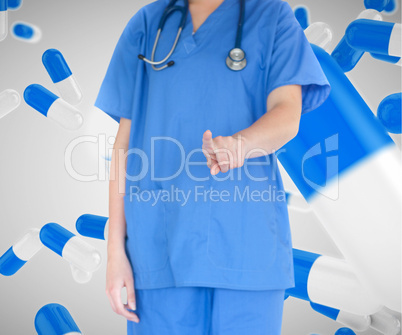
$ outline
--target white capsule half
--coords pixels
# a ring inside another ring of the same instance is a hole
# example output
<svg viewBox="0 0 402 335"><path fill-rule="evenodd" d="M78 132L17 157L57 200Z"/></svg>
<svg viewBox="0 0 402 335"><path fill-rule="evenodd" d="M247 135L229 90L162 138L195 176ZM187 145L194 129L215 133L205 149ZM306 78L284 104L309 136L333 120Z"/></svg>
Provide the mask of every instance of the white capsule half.
<svg viewBox="0 0 402 335"><path fill-rule="evenodd" d="M311 24L304 30L306 37L310 43L314 44L318 46L327 51L329 50L333 37L333 33L331 28L327 23L321 22L315 22Z"/></svg>
<svg viewBox="0 0 402 335"><path fill-rule="evenodd" d="M7 36L8 32L8 17L7 4L7 0L0 0L0 42L4 40Z"/></svg>
<svg viewBox="0 0 402 335"><path fill-rule="evenodd" d="M21 100L19 93L17 91L10 89L9 89L2 91L0 94L0 119L19 107Z"/></svg>
<svg viewBox="0 0 402 335"><path fill-rule="evenodd" d="M371 316L371 328L372 328L378 331L382 334L391 335L396 335L400 334L401 330L401 324L399 319L388 311L388 308L384 307L384 308Z"/></svg>
<svg viewBox="0 0 402 335"><path fill-rule="evenodd" d="M85 272L94 272L100 267L101 263L101 258L100 254L97 249L92 246L77 236L72 236L65 245L62 252L62 257L76 267Z"/></svg>
<svg viewBox="0 0 402 335"><path fill-rule="evenodd" d="M400 205L402 201L402 167L400 159L400 151L393 145L387 145L355 165L336 182L329 183L327 187L329 194L339 194L339 198L335 201L317 192L308 202L344 256L357 272L358 278L377 298L384 305L399 312L401 308L401 216Z"/></svg>
<svg viewBox="0 0 402 335"><path fill-rule="evenodd" d="M80 128L83 123L83 118L81 113L74 107L62 99L57 99L48 110L47 117L54 120L65 128L71 130L76 130Z"/></svg>
<svg viewBox="0 0 402 335"><path fill-rule="evenodd" d="M371 317L367 315L358 315L354 314L344 311L339 311L338 317L337 317L336 321L342 324L347 327L352 329L356 331L362 332L367 330L370 329L371 321Z"/></svg>
<svg viewBox="0 0 402 335"><path fill-rule="evenodd" d="M42 249L43 245L40 240L39 235L40 230L36 228L32 228L19 240L13 245L13 251L16 256L20 259L26 261L30 260L38 251Z"/></svg>
<svg viewBox="0 0 402 335"><path fill-rule="evenodd" d="M327 306L355 314L362 315L368 315L377 312L383 307L378 301L360 282L350 264L343 260L321 255L313 264L309 273L307 286L308 296L312 302Z"/></svg>

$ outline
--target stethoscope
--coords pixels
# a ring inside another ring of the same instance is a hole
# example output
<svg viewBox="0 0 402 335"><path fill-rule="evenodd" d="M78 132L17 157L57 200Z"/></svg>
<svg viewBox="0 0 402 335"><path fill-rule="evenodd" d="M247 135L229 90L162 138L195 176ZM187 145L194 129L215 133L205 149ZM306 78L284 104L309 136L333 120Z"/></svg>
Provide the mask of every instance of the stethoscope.
<svg viewBox="0 0 402 335"><path fill-rule="evenodd" d="M184 6L176 6L175 4L178 0L171 0L164 11L158 26L157 34L152 51L151 60L148 59L143 55L139 53L138 58L152 65L153 69L158 71L174 65L175 61L171 60L166 64L160 67L156 67L155 65L159 65L166 62L175 50L177 44L182 31L185 25L187 16L189 9L189 4L188 0L184 0ZM154 61L154 57L157 45L162 31L168 16L177 10L181 12L182 16L178 31L172 48L165 58L160 61ZM226 59L226 64L231 70L238 71L244 69L247 64L245 56L245 52L241 49L242 31L244 20L245 4L245 0L240 0L240 11L238 24L235 45L235 47L229 51L228 57Z"/></svg>

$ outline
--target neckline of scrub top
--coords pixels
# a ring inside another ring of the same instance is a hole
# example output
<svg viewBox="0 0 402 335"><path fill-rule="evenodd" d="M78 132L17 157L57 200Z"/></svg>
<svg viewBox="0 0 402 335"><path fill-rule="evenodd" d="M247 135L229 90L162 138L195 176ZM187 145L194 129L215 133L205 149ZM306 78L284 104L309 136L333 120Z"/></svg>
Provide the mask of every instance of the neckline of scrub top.
<svg viewBox="0 0 402 335"><path fill-rule="evenodd" d="M238 0L224 0L204 21L193 35L193 23L191 13L189 9L188 13L185 26L182 32L183 36L183 42L185 49L188 55L196 47L200 45L206 35L211 28L218 20L224 12L225 9L231 7L233 4L238 3ZM236 27L233 27L234 30L234 34L236 34L237 25Z"/></svg>

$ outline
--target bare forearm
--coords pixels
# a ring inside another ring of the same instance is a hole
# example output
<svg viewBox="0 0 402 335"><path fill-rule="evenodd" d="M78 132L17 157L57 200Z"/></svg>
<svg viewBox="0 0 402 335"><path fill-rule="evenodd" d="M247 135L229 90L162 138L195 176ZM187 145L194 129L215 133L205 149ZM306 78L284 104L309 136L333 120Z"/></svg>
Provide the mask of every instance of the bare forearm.
<svg viewBox="0 0 402 335"><path fill-rule="evenodd" d="M110 179L109 188L109 223L108 246L108 252L119 251L123 251L126 232L126 226L124 212L124 203L123 199L124 195L119 192L119 177L119 173L118 164L116 164L118 154L117 153L119 150L114 149L112 157L111 170L111 175L116 177Z"/></svg>
<svg viewBox="0 0 402 335"><path fill-rule="evenodd" d="M126 171L126 155L128 148L128 138L130 121L126 119L122 119L120 124L119 131L116 137L112 155L110 174L109 193L109 223L108 246L108 253L115 252L125 252L125 247L126 225L124 210L125 181Z"/></svg>
<svg viewBox="0 0 402 335"><path fill-rule="evenodd" d="M293 110L298 107L291 103L282 103L275 106L261 117L249 127L235 134L234 137L238 137L240 135L243 142L243 149L245 154L245 158L252 158L267 155L273 153L297 135L299 122L298 112L297 114Z"/></svg>

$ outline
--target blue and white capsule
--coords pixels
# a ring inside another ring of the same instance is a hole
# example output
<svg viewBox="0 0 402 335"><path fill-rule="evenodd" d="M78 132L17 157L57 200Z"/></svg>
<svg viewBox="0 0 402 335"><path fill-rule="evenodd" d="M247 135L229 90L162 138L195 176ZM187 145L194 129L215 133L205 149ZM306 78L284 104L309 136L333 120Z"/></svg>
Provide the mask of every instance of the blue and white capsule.
<svg viewBox="0 0 402 335"><path fill-rule="evenodd" d="M83 122L82 114L74 107L39 84L32 84L25 89L24 94L25 102L33 108L48 118L53 120L64 128L70 130L76 130L80 128Z"/></svg>
<svg viewBox="0 0 402 335"><path fill-rule="evenodd" d="M87 282L91 277L93 272L99 268L101 264L101 256L98 250L80 238L56 223L47 223L40 231L40 238L43 244L44 245L70 263L72 267L74 279L81 283Z"/></svg>
<svg viewBox="0 0 402 335"><path fill-rule="evenodd" d="M340 323L345 326L354 330L355 331L363 332L369 329L371 324L371 319L369 315L359 315L343 311L326 306L310 302L312 309L319 313Z"/></svg>
<svg viewBox="0 0 402 335"><path fill-rule="evenodd" d="M60 51L56 49L48 49L43 53L42 60L43 64L45 67L54 84L55 84L63 99L67 102L73 105L78 105L81 101L83 96L80 88L64 57Z"/></svg>
<svg viewBox="0 0 402 335"><path fill-rule="evenodd" d="M7 0L0 0L0 42L4 40L7 36L8 32L8 4Z"/></svg>
<svg viewBox="0 0 402 335"><path fill-rule="evenodd" d="M42 307L37 313L35 317L35 328L38 335L77 335L82 334L79 328L72 317L68 310L62 305L55 303L51 303Z"/></svg>
<svg viewBox="0 0 402 335"><path fill-rule="evenodd" d="M42 32L40 28L30 23L21 21L17 21L19 22L14 22L11 27L11 33L14 38L20 41L34 44L40 41L42 37Z"/></svg>
<svg viewBox="0 0 402 335"><path fill-rule="evenodd" d="M354 314L363 315L368 315L376 312L382 308L382 304L363 286L356 276L353 268L344 260L317 254L293 248L293 254L295 277L295 287L286 290L286 293L294 297Z"/></svg>
<svg viewBox="0 0 402 335"><path fill-rule="evenodd" d="M33 257L43 246L39 238L39 229L32 228L0 257L0 274L5 276L9 276L13 275L21 269L23 265Z"/></svg>
<svg viewBox="0 0 402 335"><path fill-rule="evenodd" d="M388 96L382 100L378 107L377 112L377 117L387 130L388 132L396 134L402 134L402 125L401 127L402 119L402 93L396 93Z"/></svg>
<svg viewBox="0 0 402 335"><path fill-rule="evenodd" d="M293 181L335 243L347 262L355 271L359 281L375 295L375 300L393 310L401 312L401 272L402 256L400 252L401 240L401 218L400 205L402 201L402 167L399 150L383 126L332 57L322 49L312 44L312 48L331 86L330 95L321 106L301 118L298 135L283 147L284 151L278 158L290 177ZM352 311L340 306L341 310ZM326 304L323 300L322 304L337 307Z"/></svg>
<svg viewBox="0 0 402 335"><path fill-rule="evenodd" d="M334 49L331 54L333 58L338 64L344 72L348 72L352 70L357 64L363 55L365 51L353 48L348 44L346 38L345 34L342 39ZM382 21L382 17L380 13L373 9L366 9L360 13L357 19L368 19L373 20Z"/></svg>
<svg viewBox="0 0 402 335"><path fill-rule="evenodd" d="M294 13L295 16L301 26L304 30L310 25L310 12L307 6L300 5L298 6L297 6L293 9Z"/></svg>
<svg viewBox="0 0 402 335"><path fill-rule="evenodd" d="M349 24L346 30L345 35L347 43L353 48L362 51L396 57L401 57L402 41L402 25L397 23L387 22L365 19L358 19Z"/></svg>
<svg viewBox="0 0 402 335"><path fill-rule="evenodd" d="M83 214L77 219L76 224L76 229L80 235L97 239L107 240L108 234L109 222L109 218L107 217L90 214Z"/></svg>
<svg viewBox="0 0 402 335"><path fill-rule="evenodd" d="M12 89L7 89L1 92L0 93L0 119L19 107L21 100L20 96L18 92Z"/></svg>
<svg viewBox="0 0 402 335"><path fill-rule="evenodd" d="M17 10L21 8L23 1L21 0L8 0L8 10Z"/></svg>

